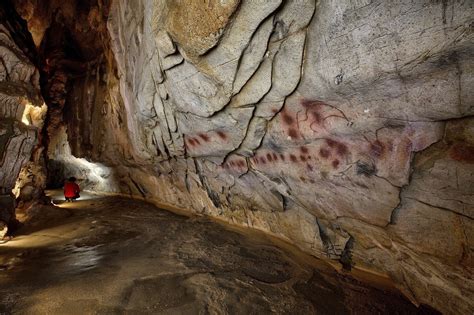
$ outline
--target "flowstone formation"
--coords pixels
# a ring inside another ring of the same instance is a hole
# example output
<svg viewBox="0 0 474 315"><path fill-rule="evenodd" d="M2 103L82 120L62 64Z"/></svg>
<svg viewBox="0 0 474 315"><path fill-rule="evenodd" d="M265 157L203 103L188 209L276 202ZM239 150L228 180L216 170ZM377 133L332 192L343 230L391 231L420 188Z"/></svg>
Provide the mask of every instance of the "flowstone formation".
<svg viewBox="0 0 474 315"><path fill-rule="evenodd" d="M474 74L474 9L471 1L410 1L402 3L386 1L203 1L118 0L91 2L89 7L56 3L51 6L67 18L48 21L59 24L82 54L73 58L81 63L75 76L70 76L51 98L59 105L58 124L48 126L50 170L54 179L72 175L86 180L96 190L128 194L270 233L291 242L308 253L341 264L345 269L358 268L389 276L415 304L429 304L446 313L470 313L474 309L473 250L474 224ZM40 12L22 13L37 41L54 38L39 21ZM45 60L71 60L70 50L58 45L63 53L50 54L46 47L42 53ZM76 64L56 62L61 71Z"/></svg>

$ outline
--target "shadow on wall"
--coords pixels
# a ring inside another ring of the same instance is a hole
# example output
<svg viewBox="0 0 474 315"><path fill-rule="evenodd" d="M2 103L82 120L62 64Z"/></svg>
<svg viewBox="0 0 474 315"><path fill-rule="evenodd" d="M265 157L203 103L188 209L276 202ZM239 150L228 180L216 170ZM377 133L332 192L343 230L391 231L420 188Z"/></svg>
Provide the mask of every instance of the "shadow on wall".
<svg viewBox="0 0 474 315"><path fill-rule="evenodd" d="M72 155L70 147L67 138L66 130L63 126L51 142L48 151L48 176L47 187L52 189L63 188L64 180L72 176L76 177L82 190L109 192L119 192L118 184L114 175L113 169L100 163L94 163L82 158L78 158Z"/></svg>

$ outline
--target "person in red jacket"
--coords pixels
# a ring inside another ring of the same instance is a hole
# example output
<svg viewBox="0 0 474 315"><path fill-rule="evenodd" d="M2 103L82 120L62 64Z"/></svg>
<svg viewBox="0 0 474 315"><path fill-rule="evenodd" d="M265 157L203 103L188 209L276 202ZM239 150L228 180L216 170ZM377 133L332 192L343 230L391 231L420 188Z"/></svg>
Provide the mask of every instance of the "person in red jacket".
<svg viewBox="0 0 474 315"><path fill-rule="evenodd" d="M71 202L80 197L79 192L80 194L80 190L79 185L75 183L76 179L75 177L71 177L65 182L64 189L64 194L66 201Z"/></svg>

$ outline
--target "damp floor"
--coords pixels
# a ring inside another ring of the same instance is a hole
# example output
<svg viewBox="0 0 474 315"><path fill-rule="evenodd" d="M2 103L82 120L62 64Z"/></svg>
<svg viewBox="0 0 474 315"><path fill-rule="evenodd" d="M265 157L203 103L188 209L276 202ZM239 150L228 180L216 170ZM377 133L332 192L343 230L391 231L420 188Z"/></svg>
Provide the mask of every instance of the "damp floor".
<svg viewBox="0 0 474 315"><path fill-rule="evenodd" d="M38 206L29 212L29 219L10 242L0 245L0 314L430 314L431 309L417 308L397 292L367 285L347 275L338 273L325 263L279 246L269 238L258 233L238 231L202 217L185 217L163 210L143 201L117 197L104 197L87 194L75 203L64 203L58 192L50 191L53 204Z"/></svg>

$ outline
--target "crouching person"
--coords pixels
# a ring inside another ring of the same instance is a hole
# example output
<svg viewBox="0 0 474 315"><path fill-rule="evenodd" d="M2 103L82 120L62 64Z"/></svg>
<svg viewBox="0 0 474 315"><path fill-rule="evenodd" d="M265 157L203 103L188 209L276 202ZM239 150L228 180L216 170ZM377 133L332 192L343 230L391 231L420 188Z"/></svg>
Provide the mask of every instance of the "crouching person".
<svg viewBox="0 0 474 315"><path fill-rule="evenodd" d="M64 195L67 202L72 202L76 199L80 197L80 188L76 182L76 178L75 177L71 177L65 182L64 187Z"/></svg>

